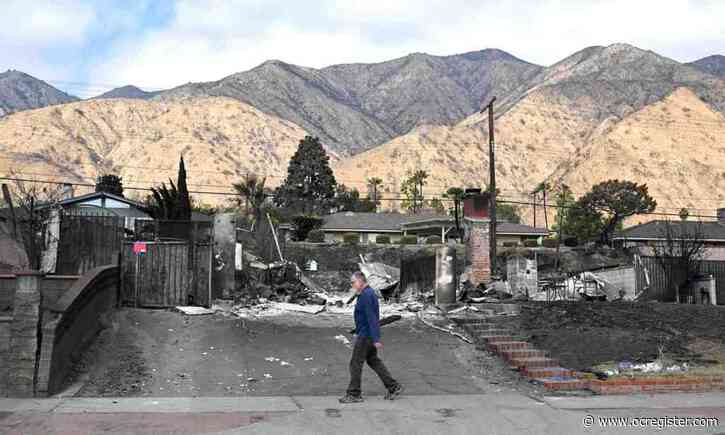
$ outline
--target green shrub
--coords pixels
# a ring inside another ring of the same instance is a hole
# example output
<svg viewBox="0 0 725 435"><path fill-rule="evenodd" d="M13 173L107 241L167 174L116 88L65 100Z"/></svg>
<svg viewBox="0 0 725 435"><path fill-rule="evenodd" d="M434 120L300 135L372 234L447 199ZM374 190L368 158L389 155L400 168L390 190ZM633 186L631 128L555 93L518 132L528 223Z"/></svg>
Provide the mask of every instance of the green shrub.
<svg viewBox="0 0 725 435"><path fill-rule="evenodd" d="M311 215L297 215L292 218L292 236L294 240L299 241L306 240L310 231L320 228L322 225L323 221L320 217Z"/></svg>
<svg viewBox="0 0 725 435"><path fill-rule="evenodd" d="M535 240L524 240L524 242L523 242L525 247L538 247L538 242Z"/></svg>
<svg viewBox="0 0 725 435"><path fill-rule="evenodd" d="M307 240L310 242L319 243L321 243L325 241L325 232L319 229L314 229L309 232L307 236Z"/></svg>
<svg viewBox="0 0 725 435"><path fill-rule="evenodd" d="M556 248L558 244L558 241L555 239L544 239L543 242L543 246L549 248Z"/></svg>
<svg viewBox="0 0 725 435"><path fill-rule="evenodd" d="M359 243L359 235L355 233L348 233L343 236L343 242L346 244L354 245Z"/></svg>
<svg viewBox="0 0 725 435"><path fill-rule="evenodd" d="M375 240L375 243L378 244L389 244L391 241L390 237L386 235L378 235Z"/></svg>
<svg viewBox="0 0 725 435"><path fill-rule="evenodd" d="M431 235L426 238L426 244L438 244L442 243L440 236L435 235Z"/></svg>
<svg viewBox="0 0 725 435"><path fill-rule="evenodd" d="M417 236L411 235L405 235L407 236L402 236L400 240L400 244L417 244L418 240Z"/></svg>

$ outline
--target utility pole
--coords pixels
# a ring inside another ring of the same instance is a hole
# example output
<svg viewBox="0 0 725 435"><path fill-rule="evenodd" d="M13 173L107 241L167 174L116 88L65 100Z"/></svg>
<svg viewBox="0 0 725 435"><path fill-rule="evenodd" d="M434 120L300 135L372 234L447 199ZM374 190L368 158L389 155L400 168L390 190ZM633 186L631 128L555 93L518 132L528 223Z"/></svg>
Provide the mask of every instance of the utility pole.
<svg viewBox="0 0 725 435"><path fill-rule="evenodd" d="M536 193L535 191L531 193L532 197L533 215L533 226L536 227L536 202L537 196L536 198Z"/></svg>
<svg viewBox="0 0 725 435"><path fill-rule="evenodd" d="M494 103L497 97L493 96L487 106L480 113L487 109L488 113L489 149L489 185L490 207L489 249L491 273L492 277L496 274L496 229L497 225L496 214L496 192L495 169L495 155L494 116Z"/></svg>

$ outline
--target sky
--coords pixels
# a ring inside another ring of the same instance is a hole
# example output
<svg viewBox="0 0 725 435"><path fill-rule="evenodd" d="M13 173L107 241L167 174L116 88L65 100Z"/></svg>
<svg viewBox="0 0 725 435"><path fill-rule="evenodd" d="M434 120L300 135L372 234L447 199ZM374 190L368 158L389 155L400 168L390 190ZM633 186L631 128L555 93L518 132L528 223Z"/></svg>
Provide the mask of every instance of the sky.
<svg viewBox="0 0 725 435"><path fill-rule="evenodd" d="M303 66L320 67L339 63L384 61L416 52L445 55L496 47L535 64L549 65L585 47L623 42L684 62L715 54L725 54L725 0L384 0L78 0L1 0L0 29L0 71L11 69L24 71L81 98L96 95L114 87L132 84L151 91L191 82L216 80L236 72L247 70L271 58Z"/></svg>

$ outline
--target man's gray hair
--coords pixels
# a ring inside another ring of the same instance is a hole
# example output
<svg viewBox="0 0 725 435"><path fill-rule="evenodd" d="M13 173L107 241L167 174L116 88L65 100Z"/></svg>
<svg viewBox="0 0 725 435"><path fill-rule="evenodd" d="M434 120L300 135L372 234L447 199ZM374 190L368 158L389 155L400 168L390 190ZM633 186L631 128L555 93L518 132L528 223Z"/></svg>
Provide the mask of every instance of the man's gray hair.
<svg viewBox="0 0 725 435"><path fill-rule="evenodd" d="M352 274L351 278L351 282L353 280L359 280L366 283L367 281L367 279L364 273L360 271L356 271Z"/></svg>

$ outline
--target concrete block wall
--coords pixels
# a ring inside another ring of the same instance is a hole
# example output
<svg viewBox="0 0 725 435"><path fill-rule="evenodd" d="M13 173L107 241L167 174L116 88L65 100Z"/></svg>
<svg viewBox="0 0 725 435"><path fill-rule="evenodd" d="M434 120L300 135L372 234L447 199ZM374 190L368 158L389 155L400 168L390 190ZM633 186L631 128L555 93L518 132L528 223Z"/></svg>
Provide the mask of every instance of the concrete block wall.
<svg viewBox="0 0 725 435"><path fill-rule="evenodd" d="M35 379L37 356L40 344L40 338L38 332L41 319L41 296L40 287L41 275L36 272L30 272L26 274L18 274L13 311L13 317L10 328L9 347L5 358L6 386L7 394L12 397L33 397L35 392Z"/></svg>
<svg viewBox="0 0 725 435"><path fill-rule="evenodd" d="M67 375L82 352L102 329L110 324L110 319L116 306L119 287L119 266L104 266L92 270L84 275L53 304L49 304L48 308L44 312L42 331L42 343L38 363L36 395L43 396L58 392Z"/></svg>
<svg viewBox="0 0 725 435"><path fill-rule="evenodd" d="M7 294L13 293L12 311L0 312L0 395L14 397L44 396L59 389L78 356L101 329L110 323L110 317L117 304L119 275L117 266L104 266L90 271L81 277L71 276L46 276L36 273L20 273L0 279Z"/></svg>

